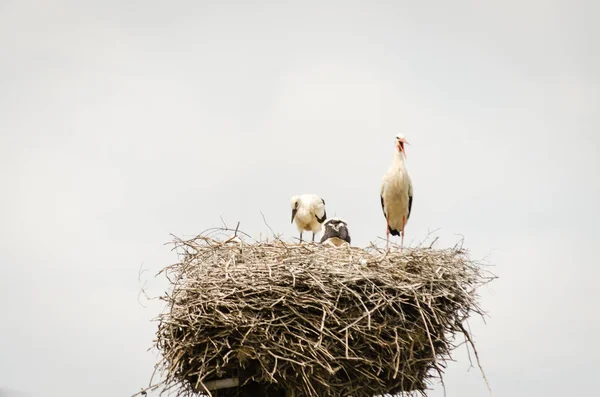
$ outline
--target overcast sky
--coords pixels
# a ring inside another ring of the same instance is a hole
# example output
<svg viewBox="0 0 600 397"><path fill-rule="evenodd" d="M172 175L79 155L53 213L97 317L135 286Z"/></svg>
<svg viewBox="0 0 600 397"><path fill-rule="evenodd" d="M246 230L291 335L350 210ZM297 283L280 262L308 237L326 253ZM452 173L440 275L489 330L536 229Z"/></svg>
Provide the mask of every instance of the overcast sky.
<svg viewBox="0 0 600 397"><path fill-rule="evenodd" d="M157 303L138 302L138 270L144 266L150 294L163 294L163 284L150 276L177 259L164 244L172 233L186 237L226 222L256 236L268 233L259 211L264 213L271 227L289 240L297 233L290 221L289 197L299 193L317 193L326 199L328 214L346 218L356 246L385 235L385 224L378 198L381 179L392 159L394 136L402 131L409 142L407 163L416 194L406 242L414 245L436 229L440 247L452 245L462 236L475 258L486 258L500 278L482 292L482 306L490 312L486 325L478 318L470 322L482 361L496 397L595 395L600 348L590 340L600 332L597 295L600 182L599 140L600 71L600 3L593 1L297 1L56 1L0 0L0 270L0 391L10 389L31 397L129 396L147 384L158 356L148 351L157 325L149 321L162 309ZM479 397L487 394L485 383L461 351L445 373L448 396ZM440 384L430 396L443 396Z"/></svg>

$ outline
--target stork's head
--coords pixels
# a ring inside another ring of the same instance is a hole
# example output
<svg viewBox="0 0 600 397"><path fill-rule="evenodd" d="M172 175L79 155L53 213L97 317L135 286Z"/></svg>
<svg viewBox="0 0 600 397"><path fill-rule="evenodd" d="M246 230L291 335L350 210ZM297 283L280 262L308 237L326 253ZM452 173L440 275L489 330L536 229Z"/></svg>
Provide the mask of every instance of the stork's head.
<svg viewBox="0 0 600 397"><path fill-rule="evenodd" d="M291 208L293 209L297 209L300 198L300 196L296 195L297 196L293 196L290 201L291 203Z"/></svg>
<svg viewBox="0 0 600 397"><path fill-rule="evenodd" d="M405 144L409 144L409 142L407 141L402 133L401 133L396 136L396 145L398 150L406 157L405 146Z"/></svg>

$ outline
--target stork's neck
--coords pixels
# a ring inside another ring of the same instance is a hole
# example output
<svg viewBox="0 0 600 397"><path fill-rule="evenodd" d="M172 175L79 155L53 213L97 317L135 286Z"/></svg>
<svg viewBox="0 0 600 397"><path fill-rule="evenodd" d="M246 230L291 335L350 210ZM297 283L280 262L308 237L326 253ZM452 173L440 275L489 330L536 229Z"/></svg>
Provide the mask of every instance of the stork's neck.
<svg viewBox="0 0 600 397"><path fill-rule="evenodd" d="M395 149L394 153L393 162L393 166L400 167L404 167L404 162L405 158L403 154L399 149Z"/></svg>

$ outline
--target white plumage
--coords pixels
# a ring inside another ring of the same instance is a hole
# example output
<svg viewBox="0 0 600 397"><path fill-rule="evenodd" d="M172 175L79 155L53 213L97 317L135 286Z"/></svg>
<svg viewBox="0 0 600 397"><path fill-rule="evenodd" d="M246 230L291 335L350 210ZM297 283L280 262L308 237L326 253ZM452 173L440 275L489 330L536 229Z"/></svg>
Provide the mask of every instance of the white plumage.
<svg viewBox="0 0 600 397"><path fill-rule="evenodd" d="M325 201L315 194L302 194L304 195L295 196L291 198L292 216L292 223L295 221L297 228L300 233L300 242L302 242L302 233L305 231L313 231L312 241L314 241L315 235L322 229L322 223L326 220Z"/></svg>
<svg viewBox="0 0 600 397"><path fill-rule="evenodd" d="M405 167L405 152L404 145L408 143L402 134L396 135L396 146L392 163L383 179L380 196L382 208L387 221L386 230L386 250L389 249L389 234L397 236L401 234L401 247L402 249L405 233L405 227L410 216L412 206L413 192L412 182Z"/></svg>

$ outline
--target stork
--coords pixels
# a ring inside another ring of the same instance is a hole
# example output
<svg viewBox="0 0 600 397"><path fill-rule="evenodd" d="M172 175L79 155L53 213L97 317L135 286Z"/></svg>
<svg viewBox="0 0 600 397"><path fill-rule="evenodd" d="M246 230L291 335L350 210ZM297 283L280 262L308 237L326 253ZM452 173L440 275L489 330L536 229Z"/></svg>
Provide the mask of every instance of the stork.
<svg viewBox="0 0 600 397"><path fill-rule="evenodd" d="M391 165L383 178L380 195L383 212L387 222L386 229L386 251L389 251L389 235L397 236L401 234L401 250L402 250L405 233L405 227L411 213L413 198L413 189L412 182L404 165L406 154L404 146L409 143L405 139L403 134L398 134L395 139L396 147Z"/></svg>
<svg viewBox="0 0 600 397"><path fill-rule="evenodd" d="M304 231L313 231L312 241L314 241L315 235L322 229L322 223L326 220L325 201L315 194L303 194L291 198L292 215L291 222L296 224L297 228L300 233L300 244L302 241L302 235Z"/></svg>
<svg viewBox="0 0 600 397"><path fill-rule="evenodd" d="M347 223L343 220L339 218L332 218L328 220L323 224L325 230L320 243L328 244L337 247L344 245L349 245L351 241L351 238L348 230Z"/></svg>

